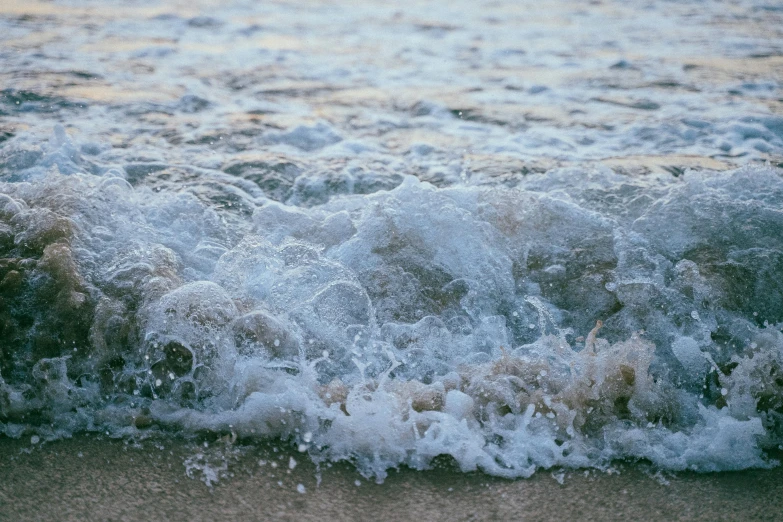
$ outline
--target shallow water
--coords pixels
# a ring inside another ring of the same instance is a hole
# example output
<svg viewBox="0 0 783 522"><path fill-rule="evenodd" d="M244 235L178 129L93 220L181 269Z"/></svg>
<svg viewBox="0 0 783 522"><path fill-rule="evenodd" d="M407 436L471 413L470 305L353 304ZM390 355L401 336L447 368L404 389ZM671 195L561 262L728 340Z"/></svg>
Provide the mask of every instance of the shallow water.
<svg viewBox="0 0 783 522"><path fill-rule="evenodd" d="M88 430L132 439L162 432L186 436L209 432L232 439L284 438L317 462L349 460L366 476L382 480L391 467L427 468L437 455L450 455L460 468L507 477L527 477L540 467L606 467L614 459L644 459L665 470L713 471L774 465L766 452L783 444L783 94L783 10L763 2L645 4L476 2L405 6L232 2L217 9L208 3L9 2L0 7L2 29L0 119L0 432L41 442Z"/></svg>

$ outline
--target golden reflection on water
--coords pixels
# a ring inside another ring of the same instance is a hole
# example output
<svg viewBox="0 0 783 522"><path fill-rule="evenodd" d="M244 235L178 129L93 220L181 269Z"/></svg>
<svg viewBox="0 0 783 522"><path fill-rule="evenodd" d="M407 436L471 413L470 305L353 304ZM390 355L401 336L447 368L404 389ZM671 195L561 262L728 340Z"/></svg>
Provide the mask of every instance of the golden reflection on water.
<svg viewBox="0 0 783 522"><path fill-rule="evenodd" d="M0 17L19 29L0 39L3 48L65 57L61 66L34 60L27 68L0 70L0 81L9 88L70 98L95 105L174 103L195 85L220 86L232 74L231 92L214 93L222 107L219 115L201 115L198 121L144 116L145 123L209 128L212 133L234 124L247 134L258 128L289 129L323 120L338 128L352 121L359 135L368 138L374 115L415 111L421 100L447 108L463 121L450 129L434 129L425 124L386 131L378 143L399 152L419 142L443 148L476 148L478 139L461 133L475 123L496 132L521 132L527 129L608 129L626 125L656 125L692 115L681 107L692 103L723 118L718 108L737 101L726 93L737 83L783 81L783 55L728 56L714 40L716 34L739 41L779 40L783 35L778 13L749 11L746 6L727 4L711 11L693 4L668 4L655 27L645 23L645 10L635 3L560 1L543 4L535 1L466 3L391 5L375 0L358 3L315 1L248 4L239 10L208 0L175 0L152 4L63 3L40 0L5 0L0 6ZM743 112L783 113L783 97L742 98ZM238 100L262 100L285 108L252 113L230 104ZM346 70L345 79L319 78L312 66ZM23 129L27 123L18 118L3 124L3 128ZM703 167L727 165L726 157L698 163ZM691 165L695 155L673 153L671 157ZM625 154L607 153L603 156L643 157L631 149ZM544 95L529 94L538 85L548 89ZM600 97L581 94L586 89L601 90ZM778 156L760 150L759 157L775 160Z"/></svg>

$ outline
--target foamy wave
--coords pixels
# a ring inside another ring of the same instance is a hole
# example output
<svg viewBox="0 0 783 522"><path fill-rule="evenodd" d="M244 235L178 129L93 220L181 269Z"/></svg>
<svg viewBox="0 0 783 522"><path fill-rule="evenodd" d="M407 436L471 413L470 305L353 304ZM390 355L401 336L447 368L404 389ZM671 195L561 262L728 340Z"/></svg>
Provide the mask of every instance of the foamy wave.
<svg viewBox="0 0 783 522"><path fill-rule="evenodd" d="M278 203L240 184L221 184L227 175L203 169L181 190L159 190L155 184L130 183L123 167L93 166L90 174L72 141L60 130L34 164L0 186L0 286L3 347L0 353L0 430L11 437L33 432L49 440L81 430L102 430L124 437L157 430L191 433L210 431L237 437L279 437L293 441L317 461L350 459L364 474L382 479L391 466L427 467L437 455L451 455L461 468L510 477L526 477L540 467L605 467L615 458L647 459L663 469L709 471L771 465L763 451L781 443L783 406L783 289L783 179L773 167L748 167L729 172L688 172L680 177L629 178L606 169L562 169L523 178L517 187L458 185L441 190L410 176L390 190L332 197L320 205L295 206Z"/></svg>

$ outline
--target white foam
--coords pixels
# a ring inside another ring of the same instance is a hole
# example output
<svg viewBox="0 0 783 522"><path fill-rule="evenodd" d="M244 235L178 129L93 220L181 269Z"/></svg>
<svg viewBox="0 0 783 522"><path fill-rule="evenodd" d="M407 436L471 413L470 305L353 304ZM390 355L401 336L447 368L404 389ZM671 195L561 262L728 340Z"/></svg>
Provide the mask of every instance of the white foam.
<svg viewBox="0 0 783 522"><path fill-rule="evenodd" d="M526 477L539 468L605 467L614 459L647 459L663 469L708 471L769 465L762 452L782 440L779 425L783 310L775 299L783 241L779 235L783 180L772 168L746 168L724 173L690 174L683 179L636 180L608 172L558 171L531 178L516 188L463 185L441 190L408 175L399 187L365 196L342 196L314 209L261 201L236 227L226 217L231 211L187 194L135 188L110 176L48 174L46 179L4 184L3 218L15 235L14 254L35 260L26 268L42 282L23 297L35 305L35 336L90 318L64 354L37 352L34 364L11 358L21 370L0 381L0 427L12 437L34 428L44 440L88 428L124 435L157 425L193 432L209 430L237 437L278 437L291 440L316 461L350 460L367 476L382 480L393 466L429 467L436 455L450 455L462 470L479 470L505 477ZM197 455L186 464L210 485L226 470ZM48 423L26 427L25 413L46 411ZM61 150L71 146L56 136Z"/></svg>

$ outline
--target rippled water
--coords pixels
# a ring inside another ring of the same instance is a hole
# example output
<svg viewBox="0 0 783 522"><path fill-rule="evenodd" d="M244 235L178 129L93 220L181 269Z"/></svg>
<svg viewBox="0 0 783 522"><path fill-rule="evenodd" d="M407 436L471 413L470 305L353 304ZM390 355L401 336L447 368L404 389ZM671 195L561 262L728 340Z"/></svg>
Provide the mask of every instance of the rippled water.
<svg viewBox="0 0 783 522"><path fill-rule="evenodd" d="M602 467L617 458L646 459L663 469L725 470L774 464L764 453L783 442L783 9L766 2L453 2L393 6L380 3L132 2L38 2L7 0L0 8L0 366L0 433L46 440L86 430L133 438L157 432L288 439L317 461L349 459L366 475L381 478L394 465L426 468L437 455L451 455L461 468L517 478L551 466Z"/></svg>

